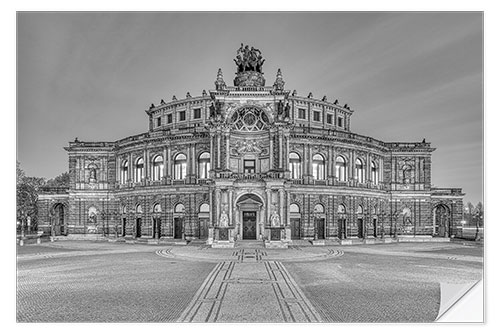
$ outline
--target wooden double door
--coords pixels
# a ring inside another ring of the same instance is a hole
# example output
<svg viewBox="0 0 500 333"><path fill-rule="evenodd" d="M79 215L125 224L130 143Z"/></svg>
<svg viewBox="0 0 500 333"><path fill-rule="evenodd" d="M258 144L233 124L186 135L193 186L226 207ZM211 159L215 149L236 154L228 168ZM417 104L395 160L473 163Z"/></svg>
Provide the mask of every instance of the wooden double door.
<svg viewBox="0 0 500 333"><path fill-rule="evenodd" d="M257 237L256 228L257 216L257 212L255 211L243 211L242 214L243 233L242 237L244 240L247 239L251 239L255 240Z"/></svg>

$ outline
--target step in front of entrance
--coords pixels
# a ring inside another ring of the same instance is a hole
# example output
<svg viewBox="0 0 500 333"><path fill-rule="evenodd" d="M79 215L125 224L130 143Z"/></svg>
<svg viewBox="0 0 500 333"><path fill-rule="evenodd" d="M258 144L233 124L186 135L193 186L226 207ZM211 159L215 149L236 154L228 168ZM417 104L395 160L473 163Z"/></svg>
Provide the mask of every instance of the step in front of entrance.
<svg viewBox="0 0 500 333"><path fill-rule="evenodd" d="M235 245L235 247L240 248L264 248L264 242L259 240L238 240Z"/></svg>

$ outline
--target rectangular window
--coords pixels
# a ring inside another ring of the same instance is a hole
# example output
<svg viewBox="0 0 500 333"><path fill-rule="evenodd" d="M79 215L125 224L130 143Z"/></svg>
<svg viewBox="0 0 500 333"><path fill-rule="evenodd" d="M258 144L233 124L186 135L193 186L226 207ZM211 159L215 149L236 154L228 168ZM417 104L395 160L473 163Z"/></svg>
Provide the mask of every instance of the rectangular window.
<svg viewBox="0 0 500 333"><path fill-rule="evenodd" d="M157 118L157 127L160 127L161 125L161 117Z"/></svg>
<svg viewBox="0 0 500 333"><path fill-rule="evenodd" d="M330 114L328 114L327 117L327 122L328 124L332 124L333 120L333 116Z"/></svg>
<svg viewBox="0 0 500 333"><path fill-rule="evenodd" d="M318 111L314 111L313 116L313 120L316 121L320 121L320 112Z"/></svg>
<svg viewBox="0 0 500 333"><path fill-rule="evenodd" d="M298 109L298 118L301 119L306 119L306 113L305 111L307 110L303 109Z"/></svg>
<svg viewBox="0 0 500 333"><path fill-rule="evenodd" d="M179 114L179 121L185 121L186 119L186 111L180 111Z"/></svg>
<svg viewBox="0 0 500 333"><path fill-rule="evenodd" d="M193 118L196 119L200 119L201 117L201 108L196 108L195 110L194 108L194 113Z"/></svg>
<svg viewBox="0 0 500 333"><path fill-rule="evenodd" d="M168 124L172 123L172 114L168 114L167 117L167 123L170 123Z"/></svg>
<svg viewBox="0 0 500 333"><path fill-rule="evenodd" d="M341 127L342 129L343 125L343 118L342 117L338 117L338 127Z"/></svg>
<svg viewBox="0 0 500 333"><path fill-rule="evenodd" d="M244 160L244 172L245 174L250 173L255 173L255 160Z"/></svg>

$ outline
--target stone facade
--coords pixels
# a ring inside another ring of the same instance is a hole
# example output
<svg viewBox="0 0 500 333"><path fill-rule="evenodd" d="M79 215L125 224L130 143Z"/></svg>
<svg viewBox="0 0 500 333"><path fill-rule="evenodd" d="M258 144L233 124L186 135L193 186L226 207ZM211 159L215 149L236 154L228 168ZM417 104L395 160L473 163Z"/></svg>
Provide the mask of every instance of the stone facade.
<svg viewBox="0 0 500 333"><path fill-rule="evenodd" d="M385 142L350 132L352 111L348 105L313 98L312 93L303 98L285 88L280 69L272 86L265 86L261 65L257 72L240 65L233 86L227 86L219 69L214 89L195 98L189 94L183 99L152 105L146 112L149 118L149 131L113 142L84 142L76 140L68 144L70 184L68 189L45 189L39 199L40 229L56 235L95 234L126 239L201 239L210 244L223 246L242 239L287 242L303 239L309 240L358 238L363 239L410 235L451 237L462 218L462 190L431 188L431 155L434 150L428 142Z"/></svg>

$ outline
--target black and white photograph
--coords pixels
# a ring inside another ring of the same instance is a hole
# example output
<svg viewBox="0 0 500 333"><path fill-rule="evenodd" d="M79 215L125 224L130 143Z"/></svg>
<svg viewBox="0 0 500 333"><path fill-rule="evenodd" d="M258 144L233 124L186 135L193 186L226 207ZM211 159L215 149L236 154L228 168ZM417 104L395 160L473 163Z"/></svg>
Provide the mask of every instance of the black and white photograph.
<svg viewBox="0 0 500 333"><path fill-rule="evenodd" d="M451 310L474 288L483 288L485 223L483 122L484 11L440 11L196 12L26 11L16 12L16 198L15 309L17 323L393 323L483 322L483 308L476 308L480 319L450 317Z"/></svg>

